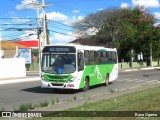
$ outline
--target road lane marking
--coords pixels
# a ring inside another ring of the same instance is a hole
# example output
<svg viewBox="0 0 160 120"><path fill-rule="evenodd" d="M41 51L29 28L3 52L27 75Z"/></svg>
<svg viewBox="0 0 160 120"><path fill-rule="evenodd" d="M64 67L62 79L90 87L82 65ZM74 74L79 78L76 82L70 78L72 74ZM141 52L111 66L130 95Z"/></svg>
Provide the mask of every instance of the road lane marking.
<svg viewBox="0 0 160 120"><path fill-rule="evenodd" d="M152 80L150 81L146 81L150 83L151 82L155 82L159 80Z"/></svg>
<svg viewBox="0 0 160 120"><path fill-rule="evenodd" d="M138 88L143 86L137 86L133 87L129 88L129 89L133 89Z"/></svg>
<svg viewBox="0 0 160 120"><path fill-rule="evenodd" d="M131 81L136 82L141 82L146 81L146 82L150 79L128 79L126 80L118 80L116 81L123 82L133 82Z"/></svg>
<svg viewBox="0 0 160 120"><path fill-rule="evenodd" d="M141 79L132 79L127 81L125 82L127 82L140 80Z"/></svg>
<svg viewBox="0 0 160 120"><path fill-rule="evenodd" d="M141 82L146 81L146 79L144 80L134 81L137 82Z"/></svg>
<svg viewBox="0 0 160 120"><path fill-rule="evenodd" d="M130 70L125 70L125 72L136 71L139 69L128 69Z"/></svg>
<svg viewBox="0 0 160 120"><path fill-rule="evenodd" d="M139 80L140 79L123 79L119 80L116 81L124 81L126 82L127 81Z"/></svg>
<svg viewBox="0 0 160 120"><path fill-rule="evenodd" d="M119 89L121 90L117 90L120 91L124 91L128 89Z"/></svg>

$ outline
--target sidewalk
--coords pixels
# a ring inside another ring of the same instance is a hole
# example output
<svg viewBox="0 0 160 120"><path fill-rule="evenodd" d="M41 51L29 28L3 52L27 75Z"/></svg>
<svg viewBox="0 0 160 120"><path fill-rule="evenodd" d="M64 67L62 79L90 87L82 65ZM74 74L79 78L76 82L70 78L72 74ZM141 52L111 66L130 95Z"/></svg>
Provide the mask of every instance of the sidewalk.
<svg viewBox="0 0 160 120"><path fill-rule="evenodd" d="M149 70L158 69L156 70L160 69L160 67L143 67L141 68L129 68L123 69L119 68L119 72L128 72L132 71L145 70Z"/></svg>
<svg viewBox="0 0 160 120"><path fill-rule="evenodd" d="M10 84L24 82L36 81L40 81L40 77L38 76L25 76L27 77L13 78L0 78L0 85L5 84Z"/></svg>

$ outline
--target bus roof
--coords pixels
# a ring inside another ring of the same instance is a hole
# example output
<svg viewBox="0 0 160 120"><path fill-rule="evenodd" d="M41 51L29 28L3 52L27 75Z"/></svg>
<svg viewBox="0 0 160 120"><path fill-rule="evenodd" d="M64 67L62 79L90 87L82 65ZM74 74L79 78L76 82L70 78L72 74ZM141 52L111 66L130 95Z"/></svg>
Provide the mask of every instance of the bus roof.
<svg viewBox="0 0 160 120"><path fill-rule="evenodd" d="M73 46L77 49L82 50L95 50L99 51L97 50L104 51L117 51L117 49L115 48L106 48L102 46L94 46L84 45L80 45L68 44L66 45L62 44L64 45L59 44L61 45L55 44L57 45L46 45L46 47L49 46L47 47L52 46Z"/></svg>

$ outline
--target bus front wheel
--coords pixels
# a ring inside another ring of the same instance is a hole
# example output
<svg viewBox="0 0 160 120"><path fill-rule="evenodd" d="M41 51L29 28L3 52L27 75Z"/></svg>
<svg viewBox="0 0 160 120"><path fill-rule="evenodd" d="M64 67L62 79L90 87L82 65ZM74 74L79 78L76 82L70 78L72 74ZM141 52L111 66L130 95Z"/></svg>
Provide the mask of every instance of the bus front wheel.
<svg viewBox="0 0 160 120"><path fill-rule="evenodd" d="M89 80L86 76L84 83L84 87L82 89L83 92L88 90L89 88Z"/></svg>
<svg viewBox="0 0 160 120"><path fill-rule="evenodd" d="M109 74L106 75L105 86L107 86L109 85Z"/></svg>

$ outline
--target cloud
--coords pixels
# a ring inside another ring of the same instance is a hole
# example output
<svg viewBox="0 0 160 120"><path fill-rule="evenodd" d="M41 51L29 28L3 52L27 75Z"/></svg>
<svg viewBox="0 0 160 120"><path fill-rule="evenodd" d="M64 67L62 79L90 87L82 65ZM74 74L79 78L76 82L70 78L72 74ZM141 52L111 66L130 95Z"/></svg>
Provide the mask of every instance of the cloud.
<svg viewBox="0 0 160 120"><path fill-rule="evenodd" d="M52 44L58 44L59 42L60 44L65 44L71 41L76 39L76 37L72 36L71 35L74 35L71 32L66 33L69 35L64 35L59 33L55 33L53 36L50 37L50 39ZM70 35L70 36L69 36Z"/></svg>
<svg viewBox="0 0 160 120"><path fill-rule="evenodd" d="M90 28L85 32L89 35L96 35L96 34L98 31L98 29L94 27Z"/></svg>
<svg viewBox="0 0 160 120"><path fill-rule="evenodd" d="M84 16L72 16L71 23L73 23L84 19Z"/></svg>
<svg viewBox="0 0 160 120"><path fill-rule="evenodd" d="M84 16L73 16L67 21L63 23L66 25L73 26L71 25L78 21L84 19Z"/></svg>
<svg viewBox="0 0 160 120"><path fill-rule="evenodd" d="M21 19L17 17L18 18L14 17L16 18L13 18L12 22L17 24L21 24L31 21L28 19Z"/></svg>
<svg viewBox="0 0 160 120"><path fill-rule="evenodd" d="M19 38L23 40L37 40L37 32L35 31L25 31L24 34L20 35Z"/></svg>
<svg viewBox="0 0 160 120"><path fill-rule="evenodd" d="M32 4L37 2L37 0L36 0L22 0L21 3L22 4L16 5L16 9L18 10L31 9L35 9L35 6Z"/></svg>
<svg viewBox="0 0 160 120"><path fill-rule="evenodd" d="M156 23L152 25L154 26L152 27L160 27L160 23Z"/></svg>
<svg viewBox="0 0 160 120"><path fill-rule="evenodd" d="M146 8L158 8L160 5L159 1L157 0L132 0L132 4L135 6L142 6Z"/></svg>
<svg viewBox="0 0 160 120"><path fill-rule="evenodd" d="M72 12L76 14L80 13L80 11L78 10L73 10Z"/></svg>
<svg viewBox="0 0 160 120"><path fill-rule="evenodd" d="M61 13L57 12L49 12L51 13L46 13L47 17L47 19L55 21L60 21L65 22L63 21L68 21L69 18L65 15ZM39 16L42 17L44 15L42 14Z"/></svg>
<svg viewBox="0 0 160 120"><path fill-rule="evenodd" d="M160 20L160 12L155 12L154 15L154 17L158 20ZM155 27L159 27L160 25L160 23L158 22L156 23L154 23L153 26Z"/></svg>
<svg viewBox="0 0 160 120"><path fill-rule="evenodd" d="M129 4L127 3L121 3L120 8L129 8Z"/></svg>
<svg viewBox="0 0 160 120"><path fill-rule="evenodd" d="M96 9L99 11L105 10L102 8L98 8L100 9Z"/></svg>
<svg viewBox="0 0 160 120"><path fill-rule="evenodd" d="M156 19L160 20L160 12L155 12L154 15Z"/></svg>

